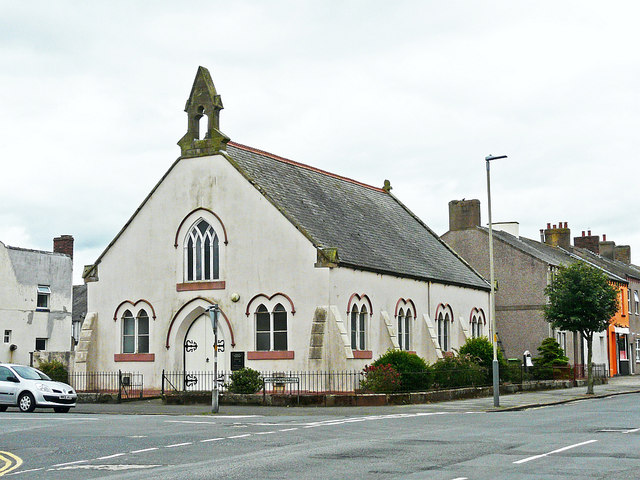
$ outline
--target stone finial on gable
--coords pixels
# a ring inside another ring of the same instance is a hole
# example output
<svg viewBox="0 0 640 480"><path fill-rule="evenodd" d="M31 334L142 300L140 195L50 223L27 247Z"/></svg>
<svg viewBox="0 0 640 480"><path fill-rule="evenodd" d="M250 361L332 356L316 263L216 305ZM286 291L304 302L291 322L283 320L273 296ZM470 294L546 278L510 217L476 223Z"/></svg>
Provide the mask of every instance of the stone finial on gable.
<svg viewBox="0 0 640 480"><path fill-rule="evenodd" d="M383 190L388 193L392 188L390 181L387 179L384 180Z"/></svg>
<svg viewBox="0 0 640 480"><path fill-rule="evenodd" d="M219 120L220 112L223 108L221 97L217 93L209 72L206 68L199 66L188 100L185 107L188 118L188 130L178 143L181 149L181 157L190 157L210 155L226 150L226 144L230 139L219 130Z"/></svg>

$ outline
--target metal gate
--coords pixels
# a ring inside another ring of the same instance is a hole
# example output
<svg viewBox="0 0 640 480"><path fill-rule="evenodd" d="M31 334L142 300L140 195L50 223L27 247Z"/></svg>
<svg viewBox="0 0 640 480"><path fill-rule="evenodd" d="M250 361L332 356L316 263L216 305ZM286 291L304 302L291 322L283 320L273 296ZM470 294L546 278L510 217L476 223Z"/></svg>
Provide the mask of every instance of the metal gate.
<svg viewBox="0 0 640 480"><path fill-rule="evenodd" d="M124 398L125 400L132 399L141 399L143 396L143 376L141 373L123 372L119 369L118 374L118 402L121 402Z"/></svg>

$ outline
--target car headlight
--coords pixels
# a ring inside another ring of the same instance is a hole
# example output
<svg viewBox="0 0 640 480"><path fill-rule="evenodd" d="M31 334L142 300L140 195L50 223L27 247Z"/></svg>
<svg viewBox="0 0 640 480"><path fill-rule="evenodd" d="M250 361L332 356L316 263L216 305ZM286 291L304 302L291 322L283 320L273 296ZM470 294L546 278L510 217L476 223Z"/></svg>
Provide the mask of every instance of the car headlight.
<svg viewBox="0 0 640 480"><path fill-rule="evenodd" d="M37 389L43 392L52 393L52 391L50 387L46 385L41 383L37 383L36 386Z"/></svg>

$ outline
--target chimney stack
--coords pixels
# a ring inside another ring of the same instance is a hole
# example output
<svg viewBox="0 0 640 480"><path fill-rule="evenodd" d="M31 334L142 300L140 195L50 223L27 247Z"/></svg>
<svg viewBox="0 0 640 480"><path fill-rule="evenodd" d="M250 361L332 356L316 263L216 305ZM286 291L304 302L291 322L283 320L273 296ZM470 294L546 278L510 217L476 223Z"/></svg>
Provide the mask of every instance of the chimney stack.
<svg viewBox="0 0 640 480"><path fill-rule="evenodd" d="M615 260L615 242L611 241L607 241L606 234L603 234L603 240L599 244L599 252L602 257L607 258L611 260Z"/></svg>
<svg viewBox="0 0 640 480"><path fill-rule="evenodd" d="M65 254L69 256L73 259L74 239L72 235L62 235L53 239L53 252Z"/></svg>
<svg viewBox="0 0 640 480"><path fill-rule="evenodd" d="M547 223L547 229L544 230L544 243L550 246L557 246L569 250L571 247L571 243L570 230L567 222L559 222L558 227L554 224L552 229L550 223Z"/></svg>
<svg viewBox="0 0 640 480"><path fill-rule="evenodd" d="M456 231L463 230L480 226L481 219L480 214L480 201L476 199L468 200L453 200L449 202L449 231Z"/></svg>
<svg viewBox="0 0 640 480"><path fill-rule="evenodd" d="M578 237L574 237L574 245L575 247L587 249L597 254L601 253L600 252L599 247L600 241L600 237L597 235L591 235L591 230L588 230L588 235L585 235L585 231L582 231L582 236Z"/></svg>
<svg viewBox="0 0 640 480"><path fill-rule="evenodd" d="M618 245L620 246L615 246L614 251L614 257L615 259L627 264L631 264L631 255L630 246L626 245Z"/></svg>

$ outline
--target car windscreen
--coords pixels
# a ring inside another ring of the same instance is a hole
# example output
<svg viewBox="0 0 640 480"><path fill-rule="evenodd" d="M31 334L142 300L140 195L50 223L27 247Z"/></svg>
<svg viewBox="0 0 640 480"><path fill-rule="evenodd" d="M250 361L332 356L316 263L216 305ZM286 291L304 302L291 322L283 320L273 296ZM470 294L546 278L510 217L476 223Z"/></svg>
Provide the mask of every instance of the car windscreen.
<svg viewBox="0 0 640 480"><path fill-rule="evenodd" d="M34 368L26 366L12 366L13 370L21 377L28 380L51 380L47 375Z"/></svg>

